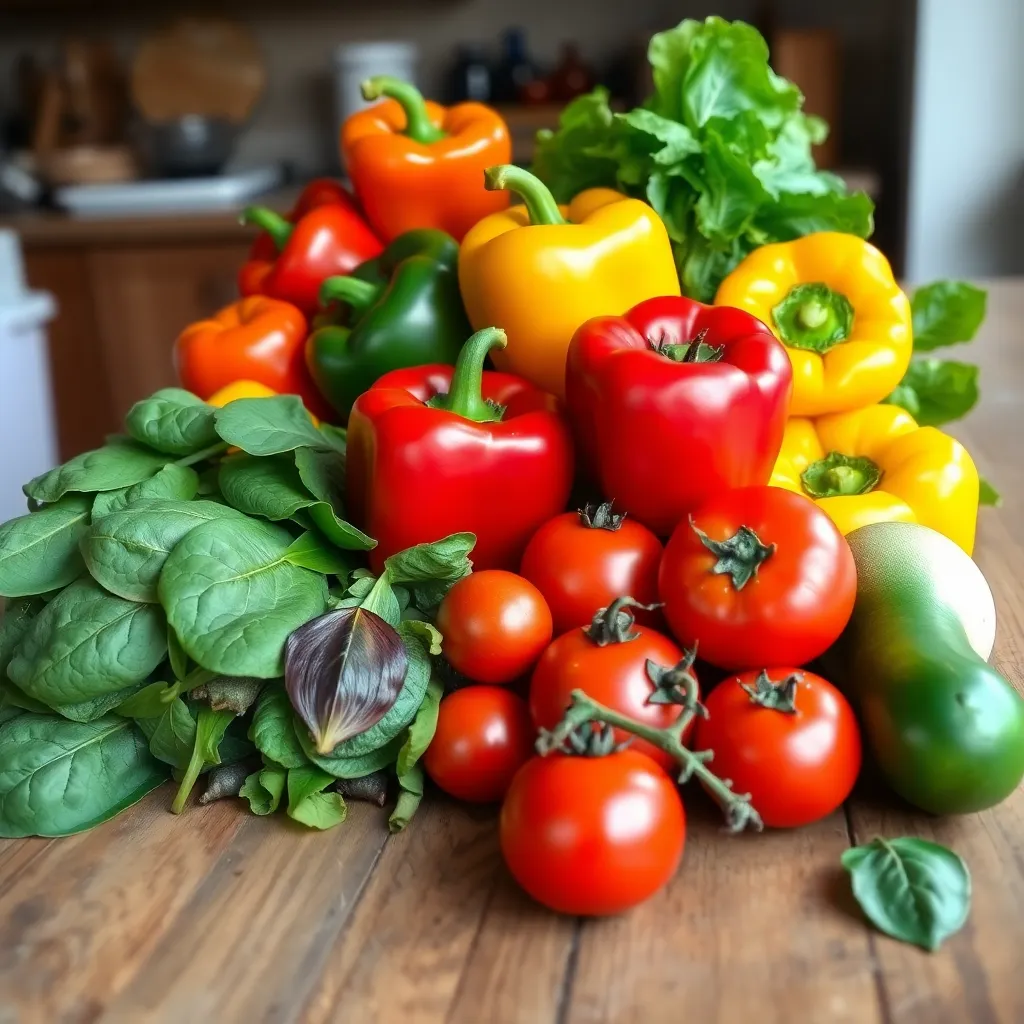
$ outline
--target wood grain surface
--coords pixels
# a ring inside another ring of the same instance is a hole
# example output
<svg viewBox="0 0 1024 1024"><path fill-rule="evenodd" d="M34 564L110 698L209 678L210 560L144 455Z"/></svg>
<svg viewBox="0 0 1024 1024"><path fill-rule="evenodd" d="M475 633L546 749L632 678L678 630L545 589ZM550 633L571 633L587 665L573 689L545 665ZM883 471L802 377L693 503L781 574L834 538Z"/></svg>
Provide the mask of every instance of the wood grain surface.
<svg viewBox="0 0 1024 1024"><path fill-rule="evenodd" d="M689 834L683 866L665 893L627 916L586 922L548 914L519 893L500 862L493 810L465 808L432 793L406 833L388 837L384 810L352 803L347 823L325 835L304 832L286 818L256 819L229 800L172 817L166 787L115 821L88 834L60 840L25 839L0 844L0 1024L68 1022L226 1022L526 1024L733 1024L832 1024L1018 1024L1024 1020L1024 802L1020 789L998 809L951 820L912 813L867 780L844 809L809 829L729 838L700 792L687 792ZM993 586L1000 618L994 663L1023 690L1024 462L1024 350L1017 337L1024 318L1024 282L999 282L992 286L989 319L970 356L983 364L983 405L957 430L1005 497L1003 509L982 513L977 557ZM967 926L932 956L871 931L858 913L838 861L843 848L876 836L918 835L950 845L967 860L974 879L973 909Z"/></svg>

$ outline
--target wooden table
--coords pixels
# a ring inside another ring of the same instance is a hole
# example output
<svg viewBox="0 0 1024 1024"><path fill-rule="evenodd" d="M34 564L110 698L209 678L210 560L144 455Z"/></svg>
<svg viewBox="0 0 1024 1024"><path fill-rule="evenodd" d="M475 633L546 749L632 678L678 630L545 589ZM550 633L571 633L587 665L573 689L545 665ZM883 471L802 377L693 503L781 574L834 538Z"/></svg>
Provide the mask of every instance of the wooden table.
<svg viewBox="0 0 1024 1024"><path fill-rule="evenodd" d="M216 1022L458 1022L462 1024L613 1024L673 1022L1008 1024L1024 1021L1024 796L1019 790L997 810L946 821L912 813L881 793L859 793L844 810L808 829L729 838L721 834L713 810L699 794L687 794L690 830L683 866L665 893L626 916L590 922L558 917L529 903L502 868L492 810L467 809L433 795L405 834L388 837L383 811L353 803L348 823L327 834L308 834L283 817L256 819L230 800L172 817L166 787L112 823L72 839L11 841L0 846L0 1023L105 1021ZM983 512L977 557L992 584L1001 618L994 662L1022 687L1024 542L1022 433L1024 286L1023 281L995 284L985 334L969 355L984 363L984 404L962 427L983 473L998 483L1007 501L1003 510ZM872 932L859 916L838 860L843 849L877 836L916 835L948 844L966 859L974 878L973 911L965 928L932 956Z"/></svg>

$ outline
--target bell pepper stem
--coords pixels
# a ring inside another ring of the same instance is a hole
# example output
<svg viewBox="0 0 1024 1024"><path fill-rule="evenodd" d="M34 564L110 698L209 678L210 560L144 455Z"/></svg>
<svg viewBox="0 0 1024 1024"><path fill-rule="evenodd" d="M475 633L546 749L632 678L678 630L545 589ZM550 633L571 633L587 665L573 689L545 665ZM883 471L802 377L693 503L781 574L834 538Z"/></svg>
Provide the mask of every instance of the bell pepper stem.
<svg viewBox="0 0 1024 1024"><path fill-rule="evenodd" d="M334 276L324 280L319 292L319 301L321 306L326 307L331 301L340 301L346 303L359 313L363 313L375 302L381 291L381 286L351 276Z"/></svg>
<svg viewBox="0 0 1024 1024"><path fill-rule="evenodd" d="M267 232L271 238L278 252L282 251L288 242L295 227L282 216L266 207L258 206L250 206L243 210L239 221L244 225L256 226Z"/></svg>
<svg viewBox="0 0 1024 1024"><path fill-rule="evenodd" d="M406 117L406 127L403 134L414 141L423 144L430 144L446 137L446 133L432 123L428 114L423 96L412 84L390 76L374 76L361 83L361 91L363 98L369 101L385 97L393 98L401 105Z"/></svg>
<svg viewBox="0 0 1024 1024"><path fill-rule="evenodd" d="M482 378L484 362L491 348L504 348L507 343L506 333L498 328L490 327L474 333L463 346L457 358L448 394L434 396L429 403L430 407L444 410L477 422L496 422L502 419L503 408L484 398L482 394Z"/></svg>
<svg viewBox="0 0 1024 1024"><path fill-rule="evenodd" d="M507 164L493 166L485 170L485 188L490 191L505 190L514 192L522 198L528 212L531 225L559 225L567 223L560 211L552 193L542 181L528 170L512 165Z"/></svg>

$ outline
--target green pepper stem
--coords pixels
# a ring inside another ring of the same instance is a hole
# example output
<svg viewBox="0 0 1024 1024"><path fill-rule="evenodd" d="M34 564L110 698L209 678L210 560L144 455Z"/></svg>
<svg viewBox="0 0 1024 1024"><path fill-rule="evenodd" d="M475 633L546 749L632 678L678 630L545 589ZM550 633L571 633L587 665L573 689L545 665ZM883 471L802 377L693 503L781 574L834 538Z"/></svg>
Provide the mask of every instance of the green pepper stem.
<svg viewBox="0 0 1024 1024"><path fill-rule="evenodd" d="M484 362L491 348L504 348L507 343L506 333L499 328L489 327L474 333L463 346L457 358L449 391L444 395L436 395L429 403L431 407L445 410L467 419L482 423L500 421L503 410L482 396L482 378Z"/></svg>
<svg viewBox="0 0 1024 1024"><path fill-rule="evenodd" d="M260 206L251 206L244 209L239 220L244 225L256 226L267 232L279 253L283 250L289 240L295 226L282 216L269 208Z"/></svg>
<svg viewBox="0 0 1024 1024"><path fill-rule="evenodd" d="M382 290L379 285L350 276L335 276L324 279L319 292L319 301L321 306L326 307L331 301L340 301L350 305L356 312L363 313L374 303Z"/></svg>
<svg viewBox="0 0 1024 1024"><path fill-rule="evenodd" d="M552 193L540 179L525 169L509 164L488 167L484 173L486 190L508 190L516 193L523 199L532 225L559 225L567 223L560 211Z"/></svg>
<svg viewBox="0 0 1024 1024"><path fill-rule="evenodd" d="M369 101L385 97L393 98L401 105L406 117L406 128L403 134L414 141L425 145L434 143L446 137L446 133L430 120L422 94L411 84L390 76L375 76L364 81L361 85L362 97Z"/></svg>
<svg viewBox="0 0 1024 1024"><path fill-rule="evenodd" d="M800 306L797 313L797 320L803 327L809 330L816 330L825 324L829 316L829 310L826 305L816 299L812 299Z"/></svg>

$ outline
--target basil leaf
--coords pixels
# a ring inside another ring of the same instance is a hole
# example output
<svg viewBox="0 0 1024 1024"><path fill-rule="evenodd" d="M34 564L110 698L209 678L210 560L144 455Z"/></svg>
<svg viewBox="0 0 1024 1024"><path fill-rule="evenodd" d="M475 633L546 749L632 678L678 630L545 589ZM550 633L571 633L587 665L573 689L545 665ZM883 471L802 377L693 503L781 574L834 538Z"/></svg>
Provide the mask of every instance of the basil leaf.
<svg viewBox="0 0 1024 1024"><path fill-rule="evenodd" d="M248 733L249 738L264 756L285 768L299 768L309 763L296 734L296 718L285 689L275 682L264 688L257 701L252 721Z"/></svg>
<svg viewBox="0 0 1024 1024"><path fill-rule="evenodd" d="M1000 493L987 479L981 477L980 481L979 504L983 506L998 507L1002 506L1002 497Z"/></svg>
<svg viewBox="0 0 1024 1024"><path fill-rule="evenodd" d="M164 714L170 704L180 694L180 685L158 681L145 686L114 707L114 711L121 716L135 719L150 718L157 718Z"/></svg>
<svg viewBox="0 0 1024 1024"><path fill-rule="evenodd" d="M129 600L150 603L158 603L157 586L161 570L172 549L196 526L212 520L230 518L241 523L243 517L233 509L211 501L177 501L164 499L138 501L123 509L109 513L95 520L82 543L82 554L93 578L112 593Z"/></svg>
<svg viewBox="0 0 1024 1024"><path fill-rule="evenodd" d="M247 777L238 795L247 800L252 812L258 815L268 815L277 810L285 788L287 773L283 768L269 766Z"/></svg>
<svg viewBox="0 0 1024 1024"><path fill-rule="evenodd" d="M399 752L395 769L400 777L409 773L425 752L431 741L436 730L439 712L439 706L443 693L443 687L440 681L435 678L430 680L426 692L415 717L408 728L405 740Z"/></svg>
<svg viewBox="0 0 1024 1024"><path fill-rule="evenodd" d="M957 361L929 358L912 360L901 382L885 401L906 409L921 426L939 426L962 417L976 404L979 396L978 380L979 370L977 366Z"/></svg>
<svg viewBox="0 0 1024 1024"><path fill-rule="evenodd" d="M966 920L970 909L971 881L966 865L958 855L941 845L914 838L883 839L879 837L869 844L846 850L842 856L842 865L851 875L854 896L870 921L880 930L898 939L934 952L944 939L961 928Z"/></svg>
<svg viewBox="0 0 1024 1024"><path fill-rule="evenodd" d="M283 675L283 645L291 632L326 609L327 587L323 576L289 564L284 557L293 537L280 527L249 519L241 521L221 519L202 524L187 534L170 553L160 577L158 591L162 604L169 610L168 619L188 655L204 668L225 674L272 678Z"/></svg>
<svg viewBox="0 0 1024 1024"><path fill-rule="evenodd" d="M128 413L125 423L127 431L132 438L161 452L182 456L194 454L216 443L218 439L214 421L215 409L192 393L179 388L165 388L136 403Z"/></svg>
<svg viewBox="0 0 1024 1024"><path fill-rule="evenodd" d="M986 315L987 292L967 282L944 280L919 288L912 297L913 341L915 351L928 351L942 346L971 341Z"/></svg>
<svg viewBox="0 0 1024 1024"><path fill-rule="evenodd" d="M99 492L93 500L92 513L94 519L129 506L138 501L150 499L166 499L189 501L196 497L199 487L199 477L193 469L169 463L150 478L132 486L112 491Z"/></svg>
<svg viewBox="0 0 1024 1024"><path fill-rule="evenodd" d="M48 592L65 586L82 574L84 568L79 550L79 541L88 528L91 503L87 496L69 495L58 502L0 525L0 595L8 597L24 597Z"/></svg>
<svg viewBox="0 0 1024 1024"><path fill-rule="evenodd" d="M312 531L306 531L291 544L284 555L289 564L303 567L325 575L336 575L344 581L355 564L337 548L325 542L322 538Z"/></svg>
<svg viewBox="0 0 1024 1024"><path fill-rule="evenodd" d="M389 818L389 832L394 833L402 831L407 825L417 810L423 798L424 784L424 776L422 766L415 763L407 772L398 774L399 792L395 807Z"/></svg>
<svg viewBox="0 0 1024 1024"><path fill-rule="evenodd" d="M24 486L24 491L27 496L41 502L54 503L69 492L101 492L134 485L152 476L169 461L169 457L133 443L118 443L80 454L62 465L34 479Z"/></svg>
<svg viewBox="0 0 1024 1024"><path fill-rule="evenodd" d="M35 619L8 666L9 677L29 695L55 708L100 697L108 697L144 682L166 656L166 623L160 607L127 601L109 594L89 578L72 583L47 605Z"/></svg>
<svg viewBox="0 0 1024 1024"><path fill-rule="evenodd" d="M182 772L186 769L190 761L196 738L196 722L185 702L179 697L174 697L156 717L136 716L136 723L148 740L150 750L153 756Z"/></svg>
<svg viewBox="0 0 1024 1024"><path fill-rule="evenodd" d="M335 791L323 792L335 782L335 777L314 766L291 768L287 774L288 807L287 816L311 828L325 830L343 822L347 814L347 809L341 794Z"/></svg>
<svg viewBox="0 0 1024 1024"><path fill-rule="evenodd" d="M11 839L30 835L61 836L84 831L110 818L136 802L167 779L167 770L151 756L143 737L130 720L111 716L88 723L75 723L50 715L23 714L0 727L0 836Z"/></svg>
<svg viewBox="0 0 1024 1024"><path fill-rule="evenodd" d="M215 419L217 434L225 441L251 455L265 456L288 452L306 446L317 448L330 447L332 443L313 424L300 399L293 395L281 395L273 397L236 399L216 412Z"/></svg>

